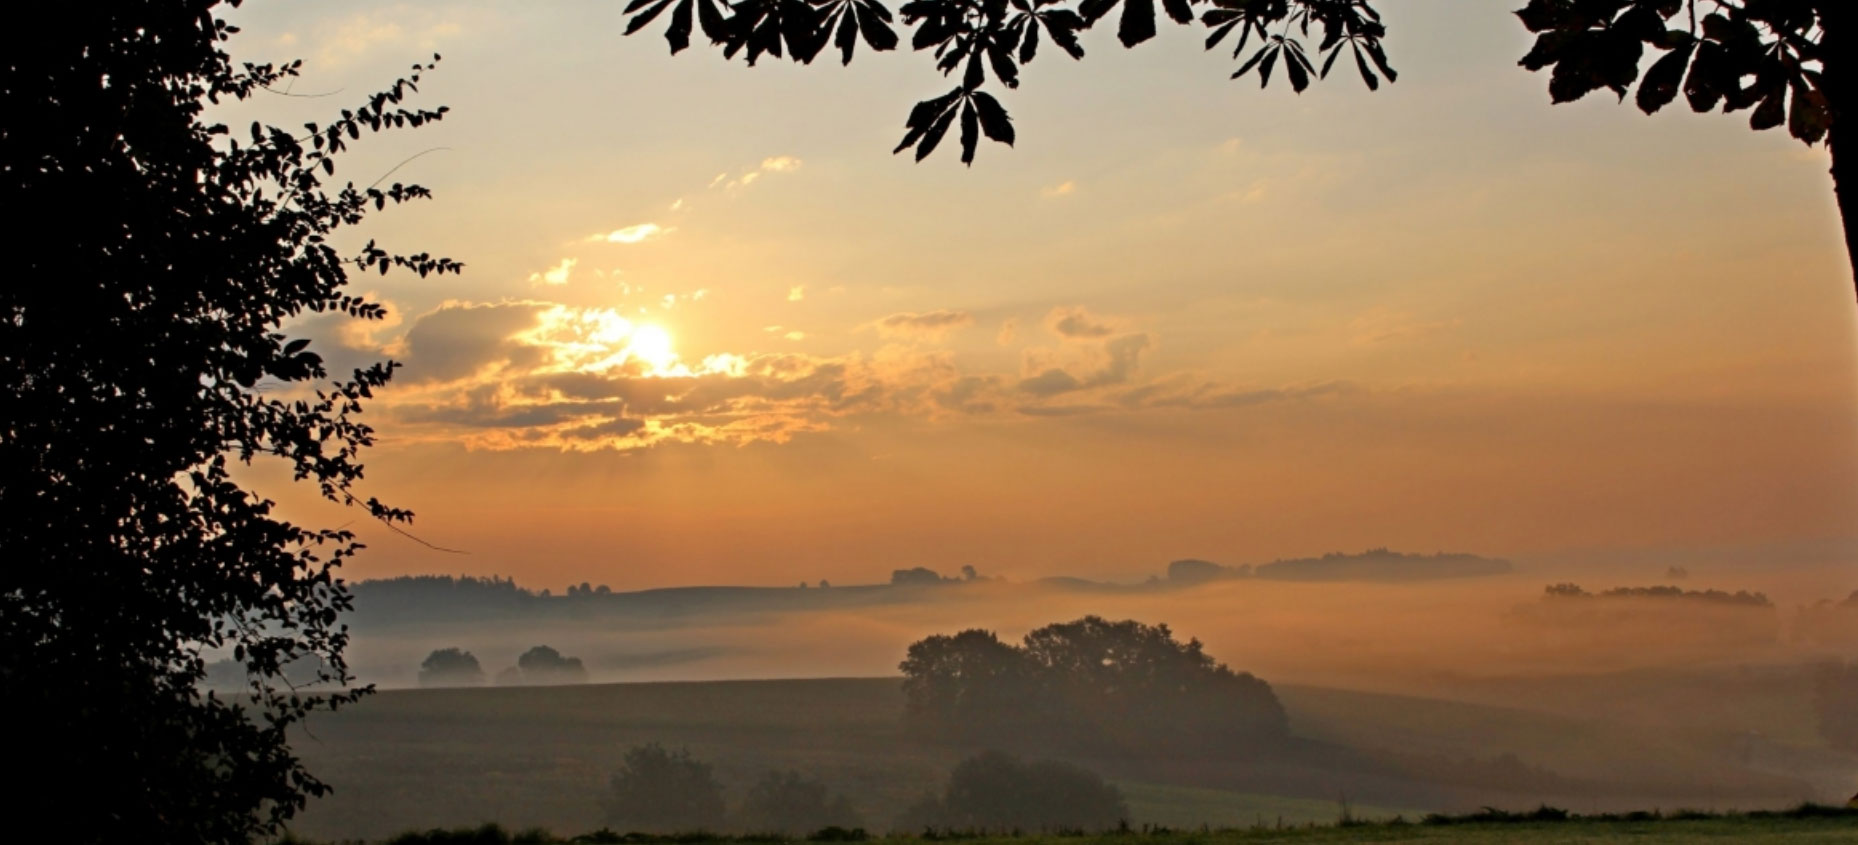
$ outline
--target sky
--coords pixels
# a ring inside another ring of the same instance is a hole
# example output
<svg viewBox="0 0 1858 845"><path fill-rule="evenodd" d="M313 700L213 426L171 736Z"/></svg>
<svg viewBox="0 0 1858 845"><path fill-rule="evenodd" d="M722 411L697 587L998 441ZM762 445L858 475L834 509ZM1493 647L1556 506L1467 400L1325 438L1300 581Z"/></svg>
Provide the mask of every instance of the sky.
<svg viewBox="0 0 1858 845"><path fill-rule="evenodd" d="M911 104L950 88L924 53L863 54L850 65L729 62L700 46L673 58L653 29L627 39L618 0L253 3L231 15L245 30L229 47L243 61L305 60L290 96L264 96L217 112L228 124L321 121L438 51L445 59L421 84L418 105L451 108L441 124L366 140L341 162L340 179L420 182L437 198L373 215L351 238L463 260L462 276L356 276L353 286L388 305L389 319L371 324L318 316L292 324L337 371L387 357L406 365L365 417L379 430L364 492L418 513L413 533L448 553L357 522L370 550L346 568L351 578L420 573L507 575L535 589L588 581L623 589L714 583L872 582L908 565L1005 575L1139 578L1182 556L1242 563L1380 546L1559 562L1691 557L1740 572L1792 562L1848 573L1858 502L1858 313L1822 148L1748 129L1740 115L1643 114L1604 95L1551 107L1544 78L1515 66L1530 40L1503 4L1477 0L1382 2L1398 82L1371 93L1345 72L1302 93L1227 78L1237 63L1178 26L1132 51L1091 32L1081 63L1048 50L1002 98L1018 129L1014 148L985 143L971 168L948 148L922 164L891 154ZM357 515L317 504L274 467L253 468L251 482L306 522L350 523Z"/></svg>

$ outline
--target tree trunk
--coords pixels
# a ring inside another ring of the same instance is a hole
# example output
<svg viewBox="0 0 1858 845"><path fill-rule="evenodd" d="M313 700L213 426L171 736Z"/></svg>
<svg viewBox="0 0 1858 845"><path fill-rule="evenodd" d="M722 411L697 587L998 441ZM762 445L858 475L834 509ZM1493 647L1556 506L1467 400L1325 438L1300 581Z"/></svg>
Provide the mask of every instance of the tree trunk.
<svg viewBox="0 0 1858 845"><path fill-rule="evenodd" d="M1858 224L1858 163L1858 123L1848 123L1842 119L1850 94L1858 86L1852 83L1853 62L1846 57L1858 46L1849 39L1854 20L1858 20L1858 3L1851 0L1823 0L1818 9L1823 36L1821 40L1823 91L1827 99L1830 124L1826 141L1832 162L1831 171L1836 199L1841 215L1848 260L1853 266L1855 291L1858 291L1858 239L1853 227Z"/></svg>

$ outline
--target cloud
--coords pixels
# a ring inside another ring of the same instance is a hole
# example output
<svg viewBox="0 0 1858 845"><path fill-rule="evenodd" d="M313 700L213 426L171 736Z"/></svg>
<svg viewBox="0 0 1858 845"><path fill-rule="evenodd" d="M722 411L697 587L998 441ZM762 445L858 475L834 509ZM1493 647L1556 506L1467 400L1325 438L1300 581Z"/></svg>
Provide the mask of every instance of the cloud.
<svg viewBox="0 0 1858 845"><path fill-rule="evenodd" d="M1077 187L1075 182L1067 180L1059 184L1042 188L1040 192L1041 196L1048 198L1055 198L1069 195L1075 192Z"/></svg>
<svg viewBox="0 0 1858 845"><path fill-rule="evenodd" d="M1092 315L1082 307L1060 307L1055 309L1047 316L1046 325L1051 331L1067 339L1085 339L1106 337L1114 332L1114 326Z"/></svg>
<svg viewBox="0 0 1858 845"><path fill-rule="evenodd" d="M1034 349L1026 352L1025 370L1028 374L1018 382L1020 392L1043 397L1128 383L1137 372L1142 354L1152 346L1151 338L1146 333L1132 333L1085 345L1073 343L1060 350Z"/></svg>
<svg viewBox="0 0 1858 845"><path fill-rule="evenodd" d="M710 181L708 187L715 188L720 187L726 191L731 191L748 187L766 174L779 173L790 173L802 168L803 160L792 156L780 155L764 158L757 167L745 169L732 178L727 171L720 173Z"/></svg>
<svg viewBox="0 0 1858 845"><path fill-rule="evenodd" d="M1009 318L1003 322L996 338L996 344L1003 347L1012 344L1016 336L1018 325L1018 318Z"/></svg>
<svg viewBox="0 0 1858 845"><path fill-rule="evenodd" d="M517 334L536 325L539 317L549 306L539 303L519 302L486 304L448 303L417 318L406 334L406 379L414 381L450 381L473 375L487 368L515 363L532 364L536 359L526 345L515 340Z"/></svg>
<svg viewBox="0 0 1858 845"><path fill-rule="evenodd" d="M407 379L397 380L384 406L409 440L443 441L480 449L628 450L667 444L722 445L787 442L796 436L857 426L859 419L881 417L933 420L990 416L1044 417L1152 412L1160 409L1215 410L1343 394L1353 387L1341 382L1282 387L1244 387L1178 375L1144 381L1141 364L1154 339L1143 332L1071 337L1051 349L1027 349L1020 374L966 370L953 350L914 344L887 344L875 352L822 356L793 352L717 353L689 361L673 348L673 336L663 328L622 316L617 309L520 300L490 303L449 302L413 320L398 344L406 350ZM866 325L910 336L934 335L974 323L968 311L891 314ZM767 325L769 339L802 340L804 332ZM1092 326L1111 323L1078 310L1064 314Z"/></svg>
<svg viewBox="0 0 1858 845"><path fill-rule="evenodd" d="M588 242L600 242L628 244L636 244L652 238L671 233L674 229L662 227L655 223L647 222L616 229L604 234L597 233L588 237Z"/></svg>
<svg viewBox="0 0 1858 845"><path fill-rule="evenodd" d="M528 280L532 283L544 283L550 285L565 285L569 280L572 269L578 263L577 259L564 257L554 268L538 273L532 273Z"/></svg>
<svg viewBox="0 0 1858 845"><path fill-rule="evenodd" d="M795 285L790 288L786 299L791 302L802 301L805 297L805 285Z"/></svg>
<svg viewBox="0 0 1858 845"><path fill-rule="evenodd" d="M1018 385L1020 391L1037 396L1051 396L1083 389L1084 384L1067 371L1057 368L1048 368L1034 376L1022 379Z"/></svg>
<svg viewBox="0 0 1858 845"><path fill-rule="evenodd" d="M1278 402L1348 395L1363 391L1358 385L1348 381L1326 381L1307 384L1264 388L1242 388L1214 381L1175 377L1129 389L1113 395L1111 400L1127 409L1183 408L1201 410L1232 409Z"/></svg>
<svg viewBox="0 0 1858 845"><path fill-rule="evenodd" d="M887 337L930 340L939 340L951 332L974 324L972 313L960 310L943 309L924 313L898 313L887 316L872 324L880 334Z"/></svg>

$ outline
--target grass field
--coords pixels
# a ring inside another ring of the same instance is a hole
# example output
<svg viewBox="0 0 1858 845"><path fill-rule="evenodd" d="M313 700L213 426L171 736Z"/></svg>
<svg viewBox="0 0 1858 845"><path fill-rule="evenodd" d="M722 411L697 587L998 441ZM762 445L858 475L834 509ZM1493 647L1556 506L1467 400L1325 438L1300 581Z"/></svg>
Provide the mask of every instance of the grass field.
<svg viewBox="0 0 1858 845"><path fill-rule="evenodd" d="M320 716L294 742L310 767L336 789L293 824L295 834L317 840L384 839L402 831L496 822L508 827L582 831L603 827L599 799L624 748L649 741L682 748L712 764L730 802L766 771L791 769L821 779L852 802L872 830L885 830L904 807L942 782L951 766L970 751L920 742L899 730L901 698L895 679L823 679L387 691L334 715ZM1252 760L1231 761L1198 769L1082 760L1123 788L1134 822L1182 828L1333 824L1345 798L1356 818L1416 817L1428 811L1463 812L1487 804L1519 809L1545 802L1583 812L1656 807L1718 809L1786 806L1806 800L1835 801L1847 797L1787 776L1798 759L1826 768L1837 788L1856 784L1857 760L1819 750L1767 745L1718 746L1706 735L1454 702L1284 685L1278 689L1298 734L1329 747L1381 749L1436 763L1428 776L1366 775ZM1552 769L1572 785L1561 794L1497 791L1486 784L1437 782L1467 760L1486 760L1507 753Z"/></svg>

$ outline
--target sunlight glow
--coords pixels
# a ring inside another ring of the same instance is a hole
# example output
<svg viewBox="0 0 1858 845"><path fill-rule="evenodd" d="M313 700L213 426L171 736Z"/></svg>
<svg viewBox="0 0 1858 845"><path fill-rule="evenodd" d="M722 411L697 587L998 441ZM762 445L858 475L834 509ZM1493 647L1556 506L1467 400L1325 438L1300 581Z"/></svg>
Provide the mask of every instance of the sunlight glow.
<svg viewBox="0 0 1858 845"><path fill-rule="evenodd" d="M663 373L670 371L677 362L677 355L673 349L671 336L665 329L654 325L647 325L639 328L634 332L627 349L629 355L650 364L652 372Z"/></svg>

